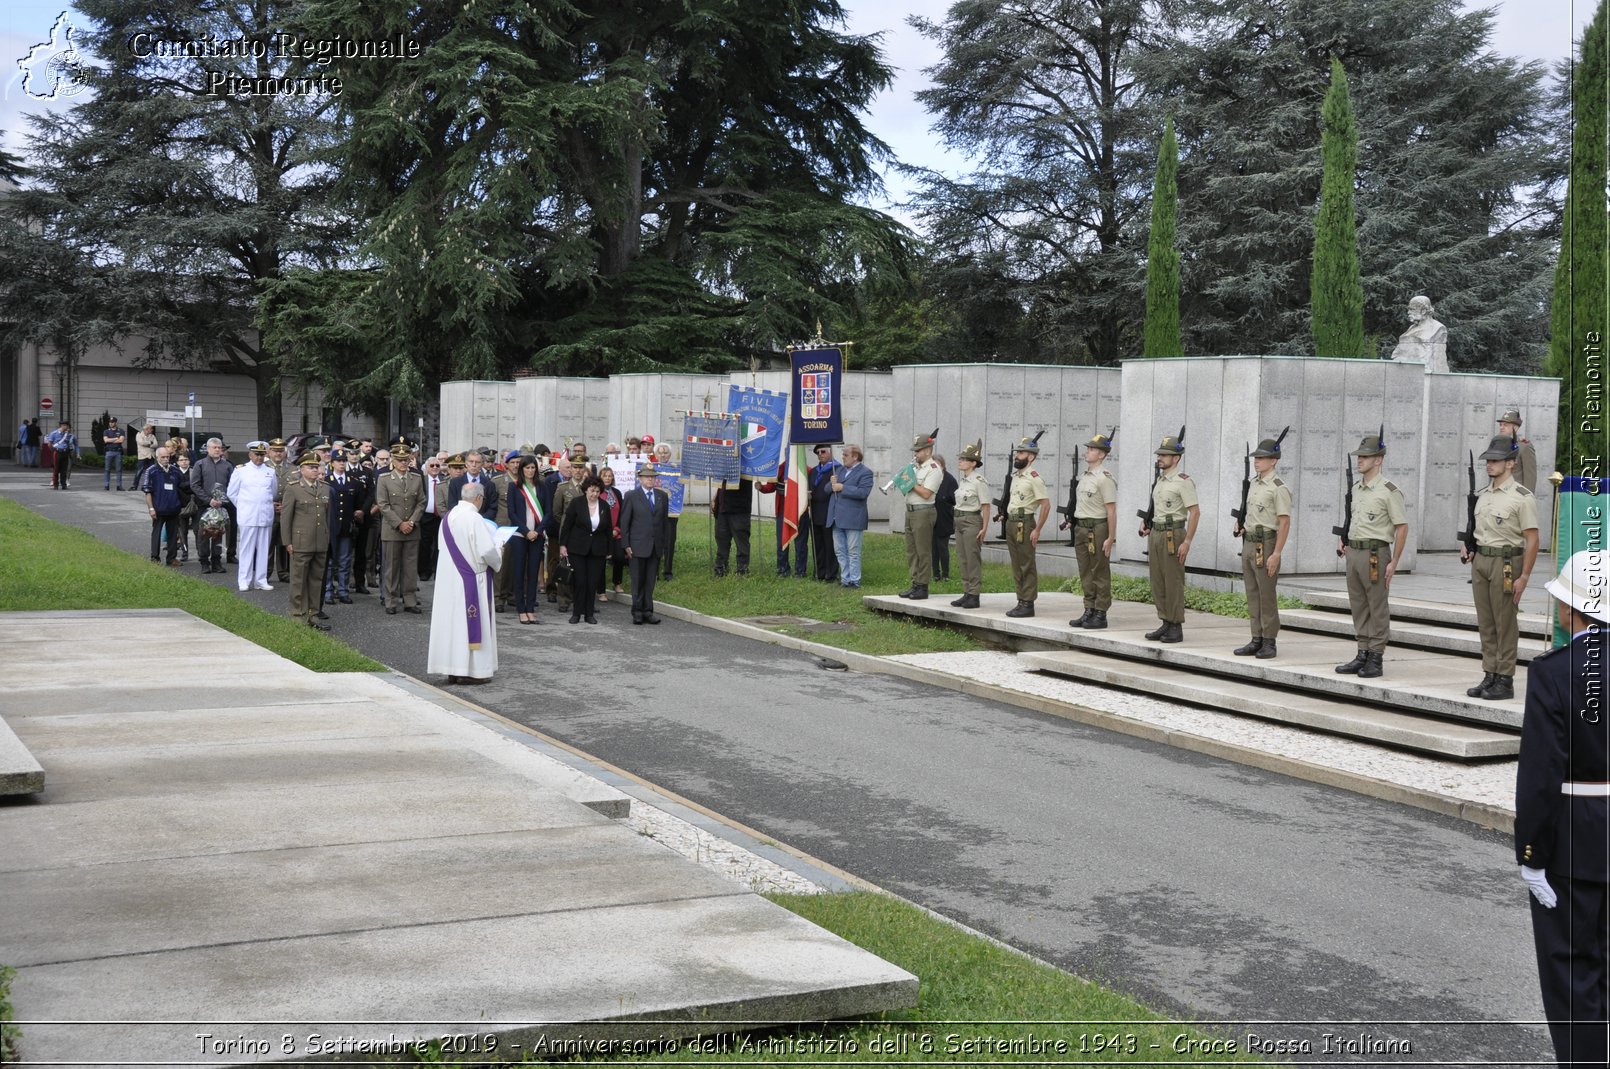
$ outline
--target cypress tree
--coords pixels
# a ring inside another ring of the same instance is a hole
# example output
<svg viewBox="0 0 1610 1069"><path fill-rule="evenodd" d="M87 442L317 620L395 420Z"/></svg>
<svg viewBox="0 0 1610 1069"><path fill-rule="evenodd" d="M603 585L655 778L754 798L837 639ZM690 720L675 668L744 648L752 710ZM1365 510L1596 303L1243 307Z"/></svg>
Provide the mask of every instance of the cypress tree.
<svg viewBox="0 0 1610 1069"><path fill-rule="evenodd" d="M1173 120L1171 116L1167 121L1158 157L1153 189L1151 227L1148 249L1143 357L1183 356L1179 311L1180 283L1180 257L1175 245L1177 206L1177 183L1178 155Z"/></svg>
<svg viewBox="0 0 1610 1069"><path fill-rule="evenodd" d="M1316 356L1332 357L1364 356L1363 297L1355 223L1354 188L1357 159L1357 133L1344 70L1339 60L1331 59L1331 83L1322 109L1322 140L1323 174L1318 214L1315 223L1314 250L1311 284L1312 329Z"/></svg>
<svg viewBox="0 0 1610 1069"><path fill-rule="evenodd" d="M1602 0L1585 34L1572 80L1573 127L1569 178L1551 313L1551 340L1546 372L1562 379L1556 466L1566 475L1603 475L1604 442L1603 393L1607 316L1607 214L1605 192L1607 177L1607 36L1606 5ZM1589 409L1590 384L1598 405Z"/></svg>

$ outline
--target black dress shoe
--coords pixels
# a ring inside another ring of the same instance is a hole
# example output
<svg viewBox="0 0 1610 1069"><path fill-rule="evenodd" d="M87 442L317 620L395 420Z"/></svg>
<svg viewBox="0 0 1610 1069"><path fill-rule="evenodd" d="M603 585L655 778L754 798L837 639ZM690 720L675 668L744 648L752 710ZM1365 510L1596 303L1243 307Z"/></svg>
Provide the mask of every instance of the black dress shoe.
<svg viewBox="0 0 1610 1069"><path fill-rule="evenodd" d="M315 618L321 620L327 620L331 618L321 609L313 615Z"/></svg>
<svg viewBox="0 0 1610 1069"><path fill-rule="evenodd" d="M234 555L229 555L226 562L230 564L238 564L238 557Z"/></svg>
<svg viewBox="0 0 1610 1069"><path fill-rule="evenodd" d="M587 614L584 617L586 624L597 624L598 621L595 615Z"/></svg>
<svg viewBox="0 0 1610 1069"><path fill-rule="evenodd" d="M342 596L338 599L341 604L354 604L353 599L349 596Z"/></svg>
<svg viewBox="0 0 1610 1069"><path fill-rule="evenodd" d="M368 595L370 592L364 585L355 585L352 589L352 593L360 595ZM287 582L286 578L282 576L280 582Z"/></svg>
<svg viewBox="0 0 1610 1069"><path fill-rule="evenodd" d="M569 616L569 623L573 625L581 622L581 618L579 614L573 614Z"/></svg>
<svg viewBox="0 0 1610 1069"><path fill-rule="evenodd" d="M633 625L640 625L644 622L643 617L639 614L634 613L632 616L632 621Z"/></svg>
<svg viewBox="0 0 1610 1069"><path fill-rule="evenodd" d="M397 614L400 610L394 606L387 606L385 609L386 614L391 615Z"/></svg>
<svg viewBox="0 0 1610 1069"><path fill-rule="evenodd" d="M326 632L330 630L330 625L315 618L308 620L310 626L315 629Z"/></svg>
<svg viewBox="0 0 1610 1069"><path fill-rule="evenodd" d="M661 623L661 618L653 614L649 614L643 618L642 622L651 625L656 625Z"/></svg>
<svg viewBox="0 0 1610 1069"><path fill-rule="evenodd" d="M422 614L422 608L416 604L412 606L406 606L402 609L405 613L418 615Z"/></svg>
<svg viewBox="0 0 1610 1069"><path fill-rule="evenodd" d="M1233 654L1237 656L1251 656L1259 653L1263 645L1263 640L1260 638L1252 638L1249 642L1233 650Z"/></svg>

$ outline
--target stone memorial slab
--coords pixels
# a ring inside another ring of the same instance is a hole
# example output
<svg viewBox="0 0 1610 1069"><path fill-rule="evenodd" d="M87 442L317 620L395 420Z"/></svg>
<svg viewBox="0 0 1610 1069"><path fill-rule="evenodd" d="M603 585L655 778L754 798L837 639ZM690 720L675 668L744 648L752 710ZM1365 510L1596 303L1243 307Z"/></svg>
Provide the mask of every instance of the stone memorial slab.
<svg viewBox="0 0 1610 1069"><path fill-rule="evenodd" d="M474 404L473 383L466 381L443 382L440 388L440 415L442 440L447 447L456 451L472 441Z"/></svg>
<svg viewBox="0 0 1610 1069"><path fill-rule="evenodd" d="M536 443L555 444L548 438L552 412L556 406L557 392L556 379L544 377L531 377L516 380L515 385L518 418L522 437ZM444 444L451 442L444 433Z"/></svg>
<svg viewBox="0 0 1610 1069"><path fill-rule="evenodd" d="M936 448L950 444L956 429L954 424L948 427L943 425L939 415L939 404L941 368L933 367L918 367L913 369L910 425L900 437L908 440L916 434L929 432L938 426L940 433Z"/></svg>
<svg viewBox="0 0 1610 1069"><path fill-rule="evenodd" d="M498 402L498 420L497 445L500 455L505 455L509 450L517 448L522 444L520 429L519 404L515 382L500 383Z"/></svg>
<svg viewBox="0 0 1610 1069"><path fill-rule="evenodd" d="M1239 492L1240 444L1245 438L1242 423L1227 425L1237 414L1224 409L1229 398L1224 382L1227 367L1239 361L1188 358L1174 362L1184 363L1185 383L1184 420L1188 426L1181 468L1196 485L1201 516L1187 567L1226 571L1239 571L1239 547L1229 535L1228 511L1233 505L1229 495ZM1179 424L1170 429L1165 426L1162 433L1175 433ZM1242 419L1256 410L1249 404Z"/></svg>
<svg viewBox="0 0 1610 1069"><path fill-rule="evenodd" d="M473 409L471 433L474 446L496 446L499 430L500 383L493 381L478 381L472 383Z"/></svg>
<svg viewBox="0 0 1610 1069"><path fill-rule="evenodd" d="M1119 488L1118 517L1115 556L1124 559L1144 562L1144 541L1137 536L1138 523L1134 512L1146 507L1152 473L1153 455L1151 451L1160 437L1155 409L1149 400L1153 394L1159 360L1129 360L1121 364L1121 399L1120 440L1123 444L1113 454Z"/></svg>

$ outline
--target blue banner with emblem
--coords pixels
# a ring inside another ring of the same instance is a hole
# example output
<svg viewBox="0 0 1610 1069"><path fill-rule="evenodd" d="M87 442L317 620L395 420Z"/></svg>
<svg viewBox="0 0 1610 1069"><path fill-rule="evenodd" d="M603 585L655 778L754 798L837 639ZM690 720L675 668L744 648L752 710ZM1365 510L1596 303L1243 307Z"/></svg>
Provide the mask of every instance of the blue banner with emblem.
<svg viewBox="0 0 1610 1069"><path fill-rule="evenodd" d="M844 367L842 349L835 347L791 350L792 390L791 442L795 443L838 442L843 440L841 391Z"/></svg>
<svg viewBox="0 0 1610 1069"><path fill-rule="evenodd" d="M788 394L735 385L729 387L727 411L739 417L739 443L742 475L754 478L773 479L781 463L782 443L787 416Z"/></svg>
<svg viewBox="0 0 1610 1069"><path fill-rule="evenodd" d="M689 415L684 420L684 438L682 454L682 473L687 476L736 482L742 474L738 445L739 421L735 415Z"/></svg>
<svg viewBox="0 0 1610 1069"><path fill-rule="evenodd" d="M674 517L680 515L683 509L686 491L686 485L680 472L662 468L659 471L659 488L667 494L668 502L668 515Z"/></svg>

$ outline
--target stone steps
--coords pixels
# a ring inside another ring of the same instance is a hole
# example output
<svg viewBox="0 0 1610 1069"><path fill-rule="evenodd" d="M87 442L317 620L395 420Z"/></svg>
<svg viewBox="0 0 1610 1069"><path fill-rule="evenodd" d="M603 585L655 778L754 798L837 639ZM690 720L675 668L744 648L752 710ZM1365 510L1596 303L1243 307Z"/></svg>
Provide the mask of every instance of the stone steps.
<svg viewBox="0 0 1610 1069"><path fill-rule="evenodd" d="M1470 604L1454 604L1392 597L1389 603L1395 633L1398 620L1413 621L1467 630L1474 635L1477 626L1475 608ZM1328 610L1346 614L1351 611L1346 593L1341 591L1310 590L1292 592L1316 609ZM1519 618L1519 631L1523 641L1529 638L1546 639L1551 635L1552 625L1546 615L1522 613Z"/></svg>
<svg viewBox="0 0 1610 1069"><path fill-rule="evenodd" d="M1158 625L1153 607L1143 603L1113 603L1107 630L1088 632L1068 627L1067 620L1082 613L1082 598L1067 593L1040 594L1035 619L1009 619L1003 614L1016 603L1011 594L984 594L980 610L953 609L943 598L914 602L891 596L865 597L867 607L973 629L1020 650L1074 649L1151 666L1237 680L1264 688L1333 701L1363 703L1405 714L1418 714L1512 732L1520 730L1526 670L1519 668L1515 682L1517 698L1502 703L1468 698L1463 691L1481 678L1480 664L1461 654L1432 650L1388 648L1384 676L1372 680L1336 674L1333 667L1351 658L1356 648L1351 637L1294 633L1281 636L1279 658L1266 660L1235 656L1230 652L1248 639L1246 621L1187 610L1182 644L1165 645L1145 640L1142 634ZM1131 667L1136 689L1145 689L1145 671Z"/></svg>
<svg viewBox="0 0 1610 1069"><path fill-rule="evenodd" d="M1303 694L1277 693L1265 686L1152 664L1138 671L1129 663L1103 655L1076 650L1019 654L1019 659L1039 671L1245 715L1333 734L1464 760L1511 756L1519 751L1519 737L1511 733Z"/></svg>
<svg viewBox="0 0 1610 1069"><path fill-rule="evenodd" d="M1390 631L1390 644L1394 646L1443 651L1479 659L1481 655L1480 640L1476 630L1394 618ZM1301 610L1281 609L1282 634L1290 631L1341 636L1351 641L1354 631L1350 615L1322 609ZM1545 651L1542 638L1524 636L1518 648L1518 661L1524 664Z"/></svg>
<svg viewBox="0 0 1610 1069"><path fill-rule="evenodd" d="M44 790L44 773L42 767L27 747L6 724L4 720L0 718L0 795L36 794Z"/></svg>

